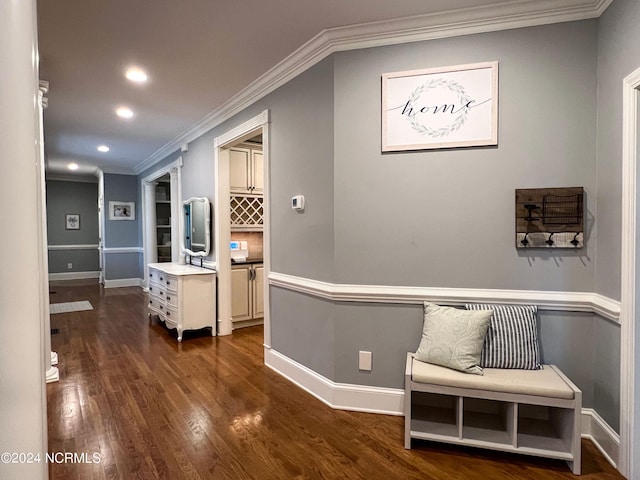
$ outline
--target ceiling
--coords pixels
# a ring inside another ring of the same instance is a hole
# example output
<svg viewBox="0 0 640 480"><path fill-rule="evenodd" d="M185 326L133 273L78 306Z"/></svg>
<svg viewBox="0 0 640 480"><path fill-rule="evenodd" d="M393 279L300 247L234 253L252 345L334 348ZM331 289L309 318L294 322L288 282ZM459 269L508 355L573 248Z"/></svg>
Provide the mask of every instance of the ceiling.
<svg viewBox="0 0 640 480"><path fill-rule="evenodd" d="M49 82L48 107L45 113L45 146L48 174L73 174L66 167L72 161L80 165L74 175L92 175L100 168L106 172L130 173L255 80L325 29L472 7L495 6L528 2L507 0L326 0L38 0L38 24L41 79ZM135 85L124 78L125 68L135 65L144 68L150 79L145 85ZM124 104L134 111L134 117L125 121L115 115L115 108ZM95 148L103 144L109 146L110 152L101 153ZM536 4L543 6L550 2L539 0ZM575 0L571 3L590 3L584 0Z"/></svg>

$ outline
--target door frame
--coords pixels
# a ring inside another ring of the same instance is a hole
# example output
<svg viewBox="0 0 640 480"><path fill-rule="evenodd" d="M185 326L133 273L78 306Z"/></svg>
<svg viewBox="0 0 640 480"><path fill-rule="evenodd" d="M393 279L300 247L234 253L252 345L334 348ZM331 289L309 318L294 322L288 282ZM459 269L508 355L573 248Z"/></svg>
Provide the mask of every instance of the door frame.
<svg viewBox="0 0 640 480"><path fill-rule="evenodd" d="M640 473L640 466L635 458L636 423L635 400L636 385L640 383L640 371L636 378L635 366L639 364L636 360L636 342L638 341L635 323L637 317L636 298L636 280L640 271L636 262L638 245L637 238L637 167L638 145L637 141L639 125L638 120L638 109L640 105L640 67L623 80L622 179L621 296L621 312L620 316L621 330L620 437L621 445L618 463L619 471L628 478L636 478Z"/></svg>
<svg viewBox="0 0 640 480"><path fill-rule="evenodd" d="M98 244L99 266L99 284L104 285L105 283L104 260L104 245L105 219L104 196L104 172L99 168L97 172L98 182L98 231L99 239Z"/></svg>
<svg viewBox="0 0 640 480"><path fill-rule="evenodd" d="M243 123L214 138L214 163L216 188L214 206L214 228L216 269L218 278L218 335L228 335L232 333L233 327L231 316L231 260L229 244L230 240L230 198L229 175L229 159L228 148L248 139L262 132L263 144L264 203L263 208L263 235L264 297L264 347L270 347L271 341L270 312L269 306L270 302L268 280L270 269L270 224L269 131L269 110L265 110L259 114Z"/></svg>
<svg viewBox="0 0 640 480"><path fill-rule="evenodd" d="M180 220L180 206L182 202L181 175L181 170L183 163L182 157L178 157L175 161L141 179L141 195L142 229L144 290L147 291L148 287L148 270L147 266L151 257L151 238L155 233L156 223L147 206L147 202L151 201L155 201L155 198L147 198L147 190L160 178L168 173L171 177L170 187L171 207L171 214L172 262L178 263L180 255L182 254L183 234L183 224Z"/></svg>

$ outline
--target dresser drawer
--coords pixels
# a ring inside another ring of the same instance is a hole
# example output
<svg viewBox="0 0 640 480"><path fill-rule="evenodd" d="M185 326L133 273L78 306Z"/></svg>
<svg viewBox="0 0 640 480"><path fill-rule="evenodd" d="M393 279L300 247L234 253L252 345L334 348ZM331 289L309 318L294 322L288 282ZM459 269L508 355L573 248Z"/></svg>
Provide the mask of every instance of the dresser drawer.
<svg viewBox="0 0 640 480"><path fill-rule="evenodd" d="M164 292L164 287L159 284L155 283L150 283L149 286L149 294L153 296L160 296L160 292Z"/></svg>
<svg viewBox="0 0 640 480"><path fill-rule="evenodd" d="M173 328L177 328L179 320L178 315L178 310L170 306L165 306L165 310L166 323L168 327Z"/></svg>
<svg viewBox="0 0 640 480"><path fill-rule="evenodd" d="M168 307L172 307L175 309L179 308L178 307L178 293L173 291L168 291L164 292L164 299Z"/></svg>
<svg viewBox="0 0 640 480"><path fill-rule="evenodd" d="M171 291L176 292L178 291L178 278L174 276L170 275L164 275L165 277L164 284L167 291Z"/></svg>
<svg viewBox="0 0 640 480"><path fill-rule="evenodd" d="M153 311L159 314L164 312L164 300L163 300L158 296L154 295L150 295L149 298L148 308Z"/></svg>
<svg viewBox="0 0 640 480"><path fill-rule="evenodd" d="M161 283L160 276L164 274L155 269L150 268L149 271L149 283L157 284Z"/></svg>

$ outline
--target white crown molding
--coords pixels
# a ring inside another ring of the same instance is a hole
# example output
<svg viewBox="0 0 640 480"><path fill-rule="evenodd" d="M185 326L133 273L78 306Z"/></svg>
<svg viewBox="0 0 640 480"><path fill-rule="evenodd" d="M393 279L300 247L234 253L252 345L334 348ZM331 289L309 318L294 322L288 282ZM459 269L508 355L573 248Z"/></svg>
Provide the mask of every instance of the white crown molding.
<svg viewBox="0 0 640 480"><path fill-rule="evenodd" d="M598 18L613 0L518 0L505 4L497 4L375 22L325 29L250 84L226 102L162 147L133 169L138 174L243 110L332 54L336 52L459 36L548 24Z"/></svg>
<svg viewBox="0 0 640 480"><path fill-rule="evenodd" d="M378 303L403 303L414 304L428 301L456 306L471 302L501 304L535 304L540 309L558 311L589 312L594 313L619 324L621 303L598 294L586 292L567 292L524 290L509 290L396 286L335 284L274 272L270 272L269 277L269 285L287 289L334 301Z"/></svg>
<svg viewBox="0 0 640 480"><path fill-rule="evenodd" d="M89 250L98 249L99 245L97 244L72 244L68 245L61 244L57 245L48 245L48 251L71 250Z"/></svg>
<svg viewBox="0 0 640 480"><path fill-rule="evenodd" d="M390 388L338 383L332 381L305 366L270 348L264 347L264 353L265 365L332 408L337 409L399 416L404 415L404 390ZM619 435L608 425L596 411L590 408L583 408L581 412L581 436L592 441L610 463L615 467L620 445Z"/></svg>

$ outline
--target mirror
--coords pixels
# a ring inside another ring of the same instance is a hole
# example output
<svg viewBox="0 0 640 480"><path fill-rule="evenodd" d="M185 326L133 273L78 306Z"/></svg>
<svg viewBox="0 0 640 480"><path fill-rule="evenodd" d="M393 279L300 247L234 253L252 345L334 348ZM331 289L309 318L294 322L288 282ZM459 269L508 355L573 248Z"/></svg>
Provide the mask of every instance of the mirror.
<svg viewBox="0 0 640 480"><path fill-rule="evenodd" d="M203 257L208 255L210 251L210 226L211 222L210 205L208 198L204 197L194 197L183 202L184 236L184 252L191 256L198 256Z"/></svg>

